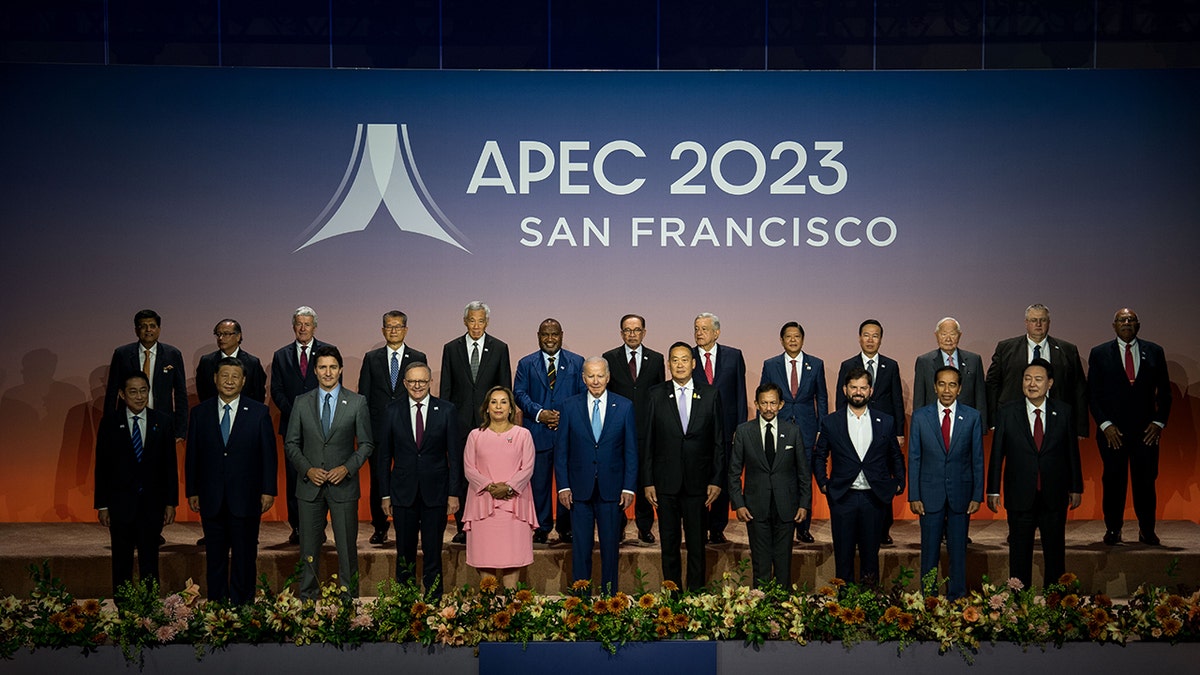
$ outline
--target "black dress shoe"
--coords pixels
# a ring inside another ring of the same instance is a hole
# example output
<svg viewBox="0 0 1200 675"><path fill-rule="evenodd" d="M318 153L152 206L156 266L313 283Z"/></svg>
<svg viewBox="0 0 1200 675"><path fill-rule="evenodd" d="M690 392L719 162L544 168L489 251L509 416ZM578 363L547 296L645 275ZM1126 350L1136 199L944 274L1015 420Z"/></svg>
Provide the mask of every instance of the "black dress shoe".
<svg viewBox="0 0 1200 675"><path fill-rule="evenodd" d="M814 543L815 539L809 530L803 530L797 533L797 540L803 543Z"/></svg>
<svg viewBox="0 0 1200 675"><path fill-rule="evenodd" d="M1161 543L1159 537L1153 532L1140 531L1138 538L1140 542L1149 546L1159 546Z"/></svg>
<svg viewBox="0 0 1200 675"><path fill-rule="evenodd" d="M297 529L292 529L290 534L288 538L288 544L294 545L298 545L300 539L299 534Z"/></svg>
<svg viewBox="0 0 1200 675"><path fill-rule="evenodd" d="M373 545L385 545L388 541L388 533L386 529L377 529L369 539L369 543Z"/></svg>
<svg viewBox="0 0 1200 675"><path fill-rule="evenodd" d="M160 546L164 546L166 545L166 541L164 536L160 534L159 538L159 542L158 542Z"/></svg>
<svg viewBox="0 0 1200 675"><path fill-rule="evenodd" d="M466 544L466 535L465 531L457 531L451 540L451 543L458 544Z"/></svg>
<svg viewBox="0 0 1200 675"><path fill-rule="evenodd" d="M882 539L881 543L884 545L893 545L894 543L893 539L890 534L886 534Z"/></svg>
<svg viewBox="0 0 1200 675"><path fill-rule="evenodd" d="M545 531L538 530L534 532L532 539L532 543L535 544L546 545L548 542L548 533Z"/></svg>
<svg viewBox="0 0 1200 675"><path fill-rule="evenodd" d="M563 544L569 545L573 543L573 535L569 532L564 533L560 533L558 536L558 543Z"/></svg>
<svg viewBox="0 0 1200 675"><path fill-rule="evenodd" d="M968 545L973 543L973 541L970 536L967 536L966 539L966 544L968 544Z"/></svg>
<svg viewBox="0 0 1200 675"><path fill-rule="evenodd" d="M639 532L638 539L643 543L648 545L656 543L656 539L652 532L648 531L643 532Z"/></svg>
<svg viewBox="0 0 1200 675"><path fill-rule="evenodd" d="M712 532L709 539L709 543L717 545L724 544L728 543L728 540L723 533L719 532Z"/></svg>
<svg viewBox="0 0 1200 675"><path fill-rule="evenodd" d="M1117 545L1121 540L1121 536L1119 532L1109 530L1103 535L1103 543L1110 546Z"/></svg>
<svg viewBox="0 0 1200 675"><path fill-rule="evenodd" d="M205 537L202 536L197 540L196 545L199 546L204 546L205 544Z"/></svg>

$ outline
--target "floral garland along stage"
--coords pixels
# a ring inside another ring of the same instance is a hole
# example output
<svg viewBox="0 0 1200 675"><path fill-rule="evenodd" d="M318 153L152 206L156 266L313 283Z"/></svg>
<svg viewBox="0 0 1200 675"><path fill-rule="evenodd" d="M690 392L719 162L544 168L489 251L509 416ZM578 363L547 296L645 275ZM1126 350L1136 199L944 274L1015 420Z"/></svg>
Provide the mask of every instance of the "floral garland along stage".
<svg viewBox="0 0 1200 675"><path fill-rule="evenodd" d="M873 590L834 579L814 592L781 589L773 584L753 590L730 572L702 593L684 594L669 581L659 590L590 598L588 582L576 582L567 596L539 595L526 588L502 588L494 577L484 577L478 586L459 587L435 602L413 584L381 583L374 601L349 598L336 578L324 586L319 600L302 601L291 593L289 579L281 592L272 592L263 580L254 602L243 607L203 601L195 584L161 599L156 582L125 585L114 606L95 600L76 601L44 565L30 568L36 587L27 600L9 596L0 600L0 656L9 657L22 648L78 648L88 653L105 644L119 644L128 660L140 660L143 649L169 644L194 644L198 654L232 643L327 643L341 647L384 641L473 647L481 642L598 641L613 653L625 642L665 640L739 640L755 646L769 640L844 642L895 642L900 650L914 642L936 642L941 652L957 649L969 662L982 642L1012 642L1028 648L1080 641L1123 644L1130 639L1193 643L1200 638L1200 592L1140 586L1127 603L1114 604L1105 594L1081 594L1079 580L1070 572L1045 589L1025 589L1016 578L996 585L985 578L981 589L953 602L935 594L933 573L923 582L927 592L905 590L913 573L904 569L889 590Z"/></svg>

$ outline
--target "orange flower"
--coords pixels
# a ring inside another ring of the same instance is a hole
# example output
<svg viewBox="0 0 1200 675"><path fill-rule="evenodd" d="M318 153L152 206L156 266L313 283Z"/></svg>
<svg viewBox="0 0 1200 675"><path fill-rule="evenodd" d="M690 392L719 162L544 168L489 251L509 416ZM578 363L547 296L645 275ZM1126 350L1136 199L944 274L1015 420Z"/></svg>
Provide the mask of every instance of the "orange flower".
<svg viewBox="0 0 1200 675"><path fill-rule="evenodd" d="M590 580L586 579L581 579L573 582L571 586L571 590L581 591L586 590L590 588Z"/></svg>
<svg viewBox="0 0 1200 675"><path fill-rule="evenodd" d="M1058 582L1063 585L1068 585L1072 584L1076 581L1077 577L1073 573L1067 572L1059 577Z"/></svg>
<svg viewBox="0 0 1200 675"><path fill-rule="evenodd" d="M683 613L676 613L673 617L672 621L673 625L676 630L682 630L688 625L689 621L687 615Z"/></svg>
<svg viewBox="0 0 1200 675"><path fill-rule="evenodd" d="M675 591L679 590L678 586L674 582L670 580L664 580L662 584L662 589L665 591Z"/></svg>
<svg viewBox="0 0 1200 675"><path fill-rule="evenodd" d="M1107 595L1103 594L1097 594L1094 599L1096 605L1102 607L1112 607L1113 604L1111 599Z"/></svg>
<svg viewBox="0 0 1200 675"><path fill-rule="evenodd" d="M664 638L668 636L668 631L665 625L658 624L655 629L656 636L660 638Z"/></svg>
<svg viewBox="0 0 1200 675"><path fill-rule="evenodd" d="M818 594L828 597L832 597L836 595L836 591L833 587L826 585L828 586L823 586L818 590Z"/></svg>
<svg viewBox="0 0 1200 675"><path fill-rule="evenodd" d="M1154 613L1159 620L1164 620L1171 616L1171 612L1170 608L1165 605L1159 605L1155 607Z"/></svg>
<svg viewBox="0 0 1200 675"><path fill-rule="evenodd" d="M1079 605L1079 599L1077 595L1073 594L1069 594L1062 599L1062 605L1069 608L1073 608Z"/></svg>
<svg viewBox="0 0 1200 675"><path fill-rule="evenodd" d="M656 603L656 597L648 593L644 593L639 599L638 604L643 609L651 609Z"/></svg>
<svg viewBox="0 0 1200 675"><path fill-rule="evenodd" d="M84 623L75 616L68 613L61 619L60 627L63 632L70 634L76 633L84 627Z"/></svg>
<svg viewBox="0 0 1200 675"><path fill-rule="evenodd" d="M906 612L901 612L897 619L897 624L900 629L907 632L913 628L915 621L913 615Z"/></svg>
<svg viewBox="0 0 1200 675"><path fill-rule="evenodd" d="M93 617L98 615L101 609L101 605L99 601L95 599L87 599L83 605L83 612L85 615Z"/></svg>
<svg viewBox="0 0 1200 675"><path fill-rule="evenodd" d="M977 608L973 605L969 605L963 609L962 615L963 619L969 623L974 623L980 621L981 616Z"/></svg>
<svg viewBox="0 0 1200 675"><path fill-rule="evenodd" d="M502 611L495 614L492 619L495 626L501 629L505 629L510 625L512 618L511 614L506 611Z"/></svg>
<svg viewBox="0 0 1200 675"><path fill-rule="evenodd" d="M1181 609L1185 604L1182 598L1179 595L1173 594L1168 596L1166 600L1166 605L1172 609Z"/></svg>
<svg viewBox="0 0 1200 675"><path fill-rule="evenodd" d="M429 612L430 606L425 603L421 601L416 601L413 605L411 610L414 615L419 617L423 616Z"/></svg>
<svg viewBox="0 0 1200 675"><path fill-rule="evenodd" d="M657 616L657 620L661 622L667 623L671 621L673 614L672 610L668 607L664 606L659 608Z"/></svg>
<svg viewBox="0 0 1200 675"><path fill-rule="evenodd" d="M580 598L575 596L571 596L566 599L564 603L564 608L569 611L573 610L583 603Z"/></svg>
<svg viewBox="0 0 1200 675"><path fill-rule="evenodd" d="M853 623L860 624L864 622L866 617L865 612L862 607L857 607L853 610L852 615Z"/></svg>
<svg viewBox="0 0 1200 675"><path fill-rule="evenodd" d="M925 604L926 611L931 612L935 610L940 604L940 599L936 596L930 596L925 598L924 604Z"/></svg>
<svg viewBox="0 0 1200 675"><path fill-rule="evenodd" d="M840 614L841 610L840 606L835 602L830 602L825 605L825 608L831 616L837 616Z"/></svg>
<svg viewBox="0 0 1200 675"><path fill-rule="evenodd" d="M1181 621L1173 617L1163 621L1163 633L1168 636L1175 636L1182 629L1183 625Z"/></svg>
<svg viewBox="0 0 1200 675"><path fill-rule="evenodd" d="M522 589L516 593L515 599L521 603L528 603L533 599L533 595L531 591L527 589Z"/></svg>
<svg viewBox="0 0 1200 675"><path fill-rule="evenodd" d="M480 579L480 590L485 593L494 593L501 587L495 576L491 575L486 575Z"/></svg>
<svg viewBox="0 0 1200 675"><path fill-rule="evenodd" d="M581 617L576 614L568 614L564 621L565 625L570 629L575 629L581 621Z"/></svg>
<svg viewBox="0 0 1200 675"><path fill-rule="evenodd" d="M424 623L418 619L414 619L410 624L409 629L411 636L415 639L419 639L420 634L424 629Z"/></svg>
<svg viewBox="0 0 1200 675"><path fill-rule="evenodd" d="M840 588L846 585L846 583L844 580L835 577L830 580L830 584L836 588Z"/></svg>
<svg viewBox="0 0 1200 675"><path fill-rule="evenodd" d="M594 613L598 614L602 614L608 611L609 606L607 601L603 599L599 599L594 602L592 608Z"/></svg>
<svg viewBox="0 0 1200 675"><path fill-rule="evenodd" d="M897 606L889 606L884 613L882 619L885 623L891 623L895 622L901 611Z"/></svg>

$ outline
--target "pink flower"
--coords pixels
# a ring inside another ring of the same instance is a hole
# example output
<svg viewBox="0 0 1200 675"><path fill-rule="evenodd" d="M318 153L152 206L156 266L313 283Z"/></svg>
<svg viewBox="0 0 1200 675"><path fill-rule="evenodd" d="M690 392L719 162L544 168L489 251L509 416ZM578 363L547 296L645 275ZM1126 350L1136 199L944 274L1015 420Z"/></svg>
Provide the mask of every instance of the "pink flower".
<svg viewBox="0 0 1200 675"><path fill-rule="evenodd" d="M455 606L449 605L440 610L439 614L442 618L447 619L452 619L456 616L457 612Z"/></svg>
<svg viewBox="0 0 1200 675"><path fill-rule="evenodd" d="M161 642L168 642L174 639L177 632L175 627L172 625L166 625L159 627L155 633L156 638Z"/></svg>
<svg viewBox="0 0 1200 675"><path fill-rule="evenodd" d="M1008 588L1014 591L1019 591L1024 587L1023 582L1019 579L1014 577L1008 578L1007 584Z"/></svg>

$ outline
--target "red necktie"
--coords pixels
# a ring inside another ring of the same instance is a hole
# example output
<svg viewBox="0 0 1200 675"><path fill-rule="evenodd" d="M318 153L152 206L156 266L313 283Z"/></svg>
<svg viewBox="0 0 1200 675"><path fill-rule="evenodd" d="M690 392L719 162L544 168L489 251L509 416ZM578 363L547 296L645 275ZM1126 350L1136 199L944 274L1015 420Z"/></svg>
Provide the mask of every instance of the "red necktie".
<svg viewBox="0 0 1200 675"><path fill-rule="evenodd" d="M309 362L307 354L307 345L301 345L300 366L300 370L302 378L306 378L308 369Z"/></svg>
<svg viewBox="0 0 1200 675"><path fill-rule="evenodd" d="M416 403L415 430L415 439L418 450L421 446L424 432L424 425L422 413L421 411L422 403Z"/></svg>
<svg viewBox="0 0 1200 675"><path fill-rule="evenodd" d="M791 359L790 388L791 397L795 399L798 393L798 384L797 359Z"/></svg>
<svg viewBox="0 0 1200 675"><path fill-rule="evenodd" d="M1044 437L1044 429L1041 415L1042 411L1039 409L1034 409L1035 418L1033 430L1033 435L1036 448L1040 452L1042 448Z"/></svg>
<svg viewBox="0 0 1200 675"><path fill-rule="evenodd" d="M710 352L705 352L705 360L704 371L708 384L713 384L714 380L714 375Z"/></svg>
<svg viewBox="0 0 1200 675"><path fill-rule="evenodd" d="M1136 378L1133 358L1132 353L1131 344L1127 343L1123 346L1125 347L1124 364L1125 372L1128 380L1132 385Z"/></svg>
<svg viewBox="0 0 1200 675"><path fill-rule="evenodd" d="M632 350L630 356L629 363L629 367L630 375L632 380L636 381L637 377L637 357L636 350Z"/></svg>
<svg viewBox="0 0 1200 675"><path fill-rule="evenodd" d="M951 434L951 428L950 409L946 407L943 411L944 415L941 426L942 437L944 442L945 449L948 454L949 449Z"/></svg>

